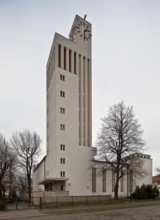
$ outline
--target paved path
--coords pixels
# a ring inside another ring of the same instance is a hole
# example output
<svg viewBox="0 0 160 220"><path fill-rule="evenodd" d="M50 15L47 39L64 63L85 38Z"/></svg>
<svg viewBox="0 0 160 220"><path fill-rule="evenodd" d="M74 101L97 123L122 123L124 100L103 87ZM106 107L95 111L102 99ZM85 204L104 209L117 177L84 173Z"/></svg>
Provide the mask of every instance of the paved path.
<svg viewBox="0 0 160 220"><path fill-rule="evenodd" d="M0 219L7 220L12 219L27 220L25 219L38 220L160 220L160 204L157 204L159 205L143 207L131 208L112 210L94 211L100 209L101 206L96 207L96 206L85 208L87 210L84 210L84 207L79 207L79 209L76 206L74 211L74 209L67 209L61 208L63 209L45 210L40 211L38 210L19 210L4 212L0 212ZM76 213L74 212L81 210L84 213ZM66 212L71 212L75 214L69 214ZM141 206L141 204L138 205Z"/></svg>
<svg viewBox="0 0 160 220"><path fill-rule="evenodd" d="M17 210L4 212L0 212L0 219L6 220L11 219L34 219L36 217L38 219L43 216L43 217L47 215L42 213L38 210L34 209L28 209L26 210Z"/></svg>

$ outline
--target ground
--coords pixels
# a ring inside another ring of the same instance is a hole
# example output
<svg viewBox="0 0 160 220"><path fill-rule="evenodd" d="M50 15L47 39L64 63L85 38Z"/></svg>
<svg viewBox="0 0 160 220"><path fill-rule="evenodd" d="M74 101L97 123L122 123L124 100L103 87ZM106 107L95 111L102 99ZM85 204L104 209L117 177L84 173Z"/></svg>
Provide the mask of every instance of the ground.
<svg viewBox="0 0 160 220"><path fill-rule="evenodd" d="M0 219L6 220L13 219L19 219L23 220L27 219L38 220L159 220L160 218L160 204L156 204L158 205L151 205L144 207L124 208L113 210L96 211L94 211L99 209L100 210L100 206L96 207L89 207L85 211L84 207L80 207L75 209L70 210L62 208L61 209L47 210L42 210L42 211L34 209L32 210L19 210L4 212L0 212ZM82 211L82 213L77 213L78 211ZM140 203L139 206L140 206L144 205ZM69 213L73 213L74 214L69 214Z"/></svg>

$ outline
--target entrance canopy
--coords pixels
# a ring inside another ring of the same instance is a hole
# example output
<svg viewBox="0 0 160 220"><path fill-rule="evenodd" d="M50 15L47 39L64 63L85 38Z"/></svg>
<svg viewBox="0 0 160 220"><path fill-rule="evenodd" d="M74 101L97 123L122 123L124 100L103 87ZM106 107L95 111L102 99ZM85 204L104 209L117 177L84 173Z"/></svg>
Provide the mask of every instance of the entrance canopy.
<svg viewBox="0 0 160 220"><path fill-rule="evenodd" d="M56 178L52 177L48 177L44 179L39 182L38 184L42 184L45 185L51 182L58 182L63 181L64 182L68 180L68 178Z"/></svg>

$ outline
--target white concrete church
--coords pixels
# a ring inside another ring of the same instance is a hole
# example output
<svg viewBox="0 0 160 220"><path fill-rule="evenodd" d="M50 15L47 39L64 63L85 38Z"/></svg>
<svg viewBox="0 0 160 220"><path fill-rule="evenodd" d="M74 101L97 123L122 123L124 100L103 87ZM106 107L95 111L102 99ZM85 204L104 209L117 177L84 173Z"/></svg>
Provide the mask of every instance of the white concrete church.
<svg viewBox="0 0 160 220"><path fill-rule="evenodd" d="M92 26L87 20L76 15L68 38L56 33L55 34L48 60L46 76L47 83L46 87L47 97L47 154L39 164L35 168L33 174L33 194L39 197L42 193L46 196L55 196L66 195L70 196L91 195L114 195L114 178L110 171L103 172L103 175L96 175L96 162L94 162L94 157L96 154L96 148L92 147L92 56L91 52L92 48ZM139 155L144 161L144 165L149 172L148 176L141 180L137 180L130 177L125 177L120 184L119 190L121 195L127 195L134 189L136 185L147 184L152 184L152 160L149 155Z"/></svg>

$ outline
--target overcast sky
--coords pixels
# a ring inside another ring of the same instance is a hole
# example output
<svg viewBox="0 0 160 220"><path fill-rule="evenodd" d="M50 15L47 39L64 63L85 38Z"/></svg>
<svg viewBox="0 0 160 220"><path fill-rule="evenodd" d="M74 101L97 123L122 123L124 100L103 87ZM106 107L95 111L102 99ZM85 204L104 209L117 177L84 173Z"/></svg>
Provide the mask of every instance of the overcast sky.
<svg viewBox="0 0 160 220"><path fill-rule="evenodd" d="M93 144L94 146L100 128L101 118L107 115L109 107L123 100L126 105L133 106L136 118L138 118L144 132L143 138L146 144L146 149L145 153L150 154L153 159L153 172L156 167L160 167L160 154L159 150L160 146L160 90L160 0L99 0L97 1L85 0L78 1L72 0L0 0L0 132L8 138L11 136L13 131L21 131L25 129L35 130L40 135L43 140L42 148L45 154L46 136L46 79L45 75L46 65L50 49L55 31L67 38L76 14L82 16L87 13L87 20L92 23L92 60L93 64L92 68L93 80Z"/></svg>

